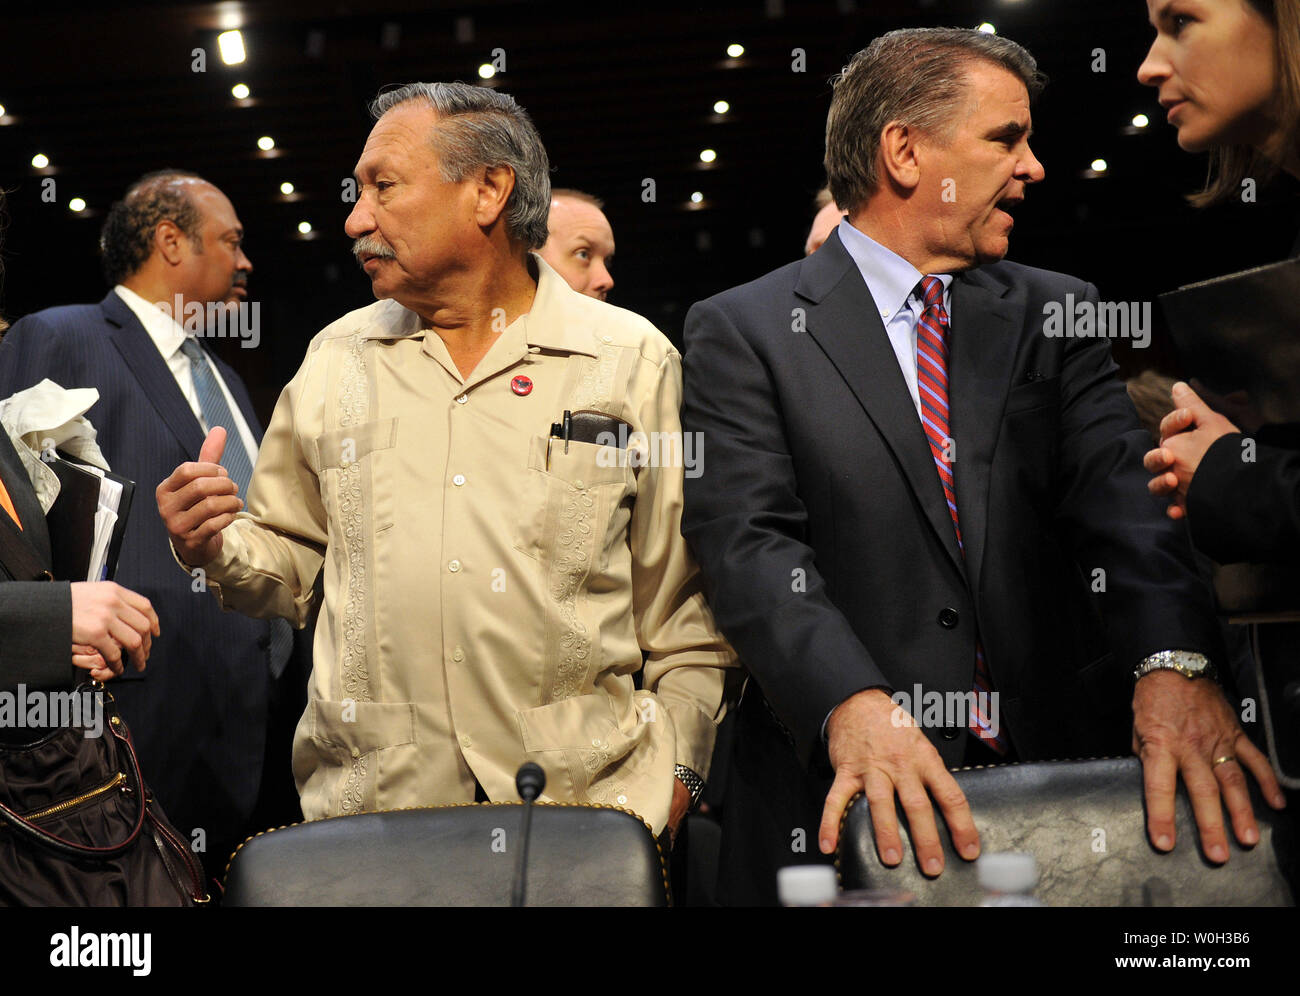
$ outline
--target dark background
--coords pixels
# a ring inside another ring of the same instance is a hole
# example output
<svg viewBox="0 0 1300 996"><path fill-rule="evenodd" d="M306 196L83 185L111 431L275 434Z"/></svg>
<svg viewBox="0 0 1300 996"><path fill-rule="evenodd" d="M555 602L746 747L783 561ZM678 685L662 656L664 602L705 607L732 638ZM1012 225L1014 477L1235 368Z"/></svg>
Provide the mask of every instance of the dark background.
<svg viewBox="0 0 1300 996"><path fill-rule="evenodd" d="M95 245L106 208L138 174L165 166L195 169L227 192L246 228L253 300L261 301L261 348L217 347L244 375L264 419L314 333L344 312L371 302L368 281L350 259L342 192L371 124L365 106L382 86L417 80L477 80L477 66L503 48L507 69L492 81L530 110L548 147L555 185L583 188L604 198L618 246L611 301L648 317L676 341L690 303L799 257L822 174L822 133L833 74L874 36L897 26L992 24L1033 51L1052 82L1035 108L1034 149L1048 172L1018 213L1010 258L1097 282L1105 299L1140 301L1190 281L1283 257L1299 224L1295 184L1287 180L1252 203L1195 212L1183 199L1205 179L1206 159L1179 151L1152 89L1139 86L1134 74L1152 38L1143 0L903 0L713 3L706 5L569 4L420 0L229 2L34 2L6 3L0 57L0 184L10 193L2 309L10 319L51 305L99 300L105 291ZM1177 373L1176 360L1160 335L1148 351L1114 346L1126 373L1152 365ZM229 68L218 57L215 34L230 26L242 29L249 59ZM1111 167L1100 179L1083 175L1098 156ZM193 49L206 49L206 72L192 72ZM791 71L794 48L805 50L806 72ZM656 202L641 201L644 178L656 182ZM55 179L55 201L41 200L43 178ZM1145 132L1128 127L1138 111L1152 118ZM229 88L242 80L252 98L236 102ZM746 46L744 57L730 60L724 49L734 41ZM270 155L254 144L265 133L277 141ZM38 151L52 160L44 171L29 166ZM697 158L706 146L719 154L710 167ZM1093 72L1096 49L1104 50L1106 72ZM89 204L79 215L67 208L74 195ZM719 97L732 104L725 117L711 110ZM284 179L296 184L292 198L278 192ZM296 230L303 219L315 226L307 239ZM688 206L695 189L706 195L701 207Z"/></svg>

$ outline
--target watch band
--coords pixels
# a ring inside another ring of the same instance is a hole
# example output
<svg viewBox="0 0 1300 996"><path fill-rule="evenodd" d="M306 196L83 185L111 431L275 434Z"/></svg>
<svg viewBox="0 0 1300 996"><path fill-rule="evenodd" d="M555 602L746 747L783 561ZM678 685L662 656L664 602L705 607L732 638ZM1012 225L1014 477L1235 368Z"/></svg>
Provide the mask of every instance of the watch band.
<svg viewBox="0 0 1300 996"><path fill-rule="evenodd" d="M1134 678L1138 679L1157 670L1174 670L1189 679L1205 677L1217 681L1218 675L1215 665L1202 653L1179 650L1164 650L1148 656L1134 669Z"/></svg>
<svg viewBox="0 0 1300 996"><path fill-rule="evenodd" d="M683 783L689 791L691 800L690 809L694 810L699 804L704 788L704 780L692 769L679 763L674 766L675 777Z"/></svg>

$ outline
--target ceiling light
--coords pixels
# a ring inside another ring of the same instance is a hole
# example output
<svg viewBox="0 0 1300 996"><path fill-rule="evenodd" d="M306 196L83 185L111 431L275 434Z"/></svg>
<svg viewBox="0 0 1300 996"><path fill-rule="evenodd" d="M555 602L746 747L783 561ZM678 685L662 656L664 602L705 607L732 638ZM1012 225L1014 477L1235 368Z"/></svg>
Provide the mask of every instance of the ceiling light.
<svg viewBox="0 0 1300 996"><path fill-rule="evenodd" d="M269 151L275 148L275 140L269 136L262 136L257 141L258 148L264 151Z"/></svg>
<svg viewBox="0 0 1300 996"><path fill-rule="evenodd" d="M727 55L732 58L738 58L743 55L745 50L743 45L737 43L733 43L727 46Z"/></svg>
<svg viewBox="0 0 1300 996"><path fill-rule="evenodd" d="M716 151L712 149L705 149L700 152L699 157L700 161L707 163L711 163L715 161L717 157Z"/></svg>
<svg viewBox="0 0 1300 996"><path fill-rule="evenodd" d="M492 64L488 63L482 63L478 68L478 74L480 78L486 80L495 76L496 70Z"/></svg>
<svg viewBox="0 0 1300 996"><path fill-rule="evenodd" d="M240 100L247 99L250 95L250 89L245 83L239 83L232 86L231 91L233 97Z"/></svg>
<svg viewBox="0 0 1300 996"><path fill-rule="evenodd" d="M280 192L285 195L289 195L293 193L295 189L294 185L290 182L284 182L280 184Z"/></svg>
<svg viewBox="0 0 1300 996"><path fill-rule="evenodd" d="M713 106L714 112L720 115L728 113L730 106L726 100L717 100Z"/></svg>
<svg viewBox="0 0 1300 996"><path fill-rule="evenodd" d="M81 212L87 207L85 200L79 197L74 197L69 202L69 209L74 212Z"/></svg>
<svg viewBox="0 0 1300 996"><path fill-rule="evenodd" d="M31 164L34 168L43 169L49 165L49 159L45 154L38 153L32 157Z"/></svg>
<svg viewBox="0 0 1300 996"><path fill-rule="evenodd" d="M246 55L242 35L239 30L223 32L217 36L217 43L222 61L229 66L245 62Z"/></svg>
<svg viewBox="0 0 1300 996"><path fill-rule="evenodd" d="M303 235L309 234L312 230L312 226L310 222L306 221L301 221L298 225L298 231Z"/></svg>

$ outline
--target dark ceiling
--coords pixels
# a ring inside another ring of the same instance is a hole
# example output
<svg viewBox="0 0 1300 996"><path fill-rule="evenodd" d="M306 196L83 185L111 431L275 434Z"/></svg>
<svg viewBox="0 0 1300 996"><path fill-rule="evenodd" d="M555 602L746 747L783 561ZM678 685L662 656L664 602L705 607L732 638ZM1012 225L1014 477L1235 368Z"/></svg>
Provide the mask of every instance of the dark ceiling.
<svg viewBox="0 0 1300 996"><path fill-rule="evenodd" d="M420 79L477 79L477 67L502 50L506 68L489 83L511 93L531 112L549 149L555 185L583 188L604 197L618 244L613 302L648 316L674 340L691 302L798 257L821 175L821 136L832 76L852 53L881 31L900 26L990 22L1034 52L1052 83L1035 109L1035 150L1048 172L1017 217L1011 259L1085 276L1110 299L1142 300L1181 283L1282 256L1298 222L1291 185L1252 204L1194 213L1181 199L1204 177L1205 161L1179 151L1151 92L1133 76L1151 36L1143 0L1072 0L721 2L705 5L565 4L396 0L197 3L128 1L119 3L4 3L0 182L10 194L3 307L8 316L103 296L94 243L105 209L137 175L166 165L196 170L227 191L246 227L254 298L262 302L262 348L226 352L248 380L264 417L318 328L372 298L347 249L342 192L368 131L367 103L382 86ZM243 30L248 61L232 68L218 58L215 35L234 26ZM1161 346L1119 359L1128 367L1172 362ZM1083 171L1098 156L1110 164L1104 178L1086 178ZM1142 133L1125 126L1140 110L1153 120ZM252 88L244 102L230 96L236 81ZM645 179L655 180L656 201L642 200ZM51 159L44 171L28 165L38 151ZM276 140L270 155L256 148L262 134ZM725 55L732 41L746 46L738 60ZM698 161L705 147L718 152L711 166ZM195 49L205 52L205 72L195 72ZM732 105L724 117L712 111L718 98ZM88 204L80 214L68 209L73 196ZM706 197L698 208L688 204L693 190Z"/></svg>

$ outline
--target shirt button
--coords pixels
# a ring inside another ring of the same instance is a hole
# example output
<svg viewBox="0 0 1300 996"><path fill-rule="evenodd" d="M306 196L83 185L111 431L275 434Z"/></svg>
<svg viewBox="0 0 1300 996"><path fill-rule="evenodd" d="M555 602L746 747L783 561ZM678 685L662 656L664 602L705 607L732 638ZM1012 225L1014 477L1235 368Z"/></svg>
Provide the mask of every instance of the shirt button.
<svg viewBox="0 0 1300 996"><path fill-rule="evenodd" d="M453 484L456 486L462 486L465 484L466 480L465 476L461 474L458 474L453 477Z"/></svg>
<svg viewBox="0 0 1300 996"><path fill-rule="evenodd" d="M465 735L460 738L460 742L463 747L469 749L472 745L472 739L467 735Z"/></svg>
<svg viewBox="0 0 1300 996"><path fill-rule="evenodd" d="M454 400L459 404L465 404L467 401L467 394L463 394L456 396Z"/></svg>
<svg viewBox="0 0 1300 996"><path fill-rule="evenodd" d="M592 748L600 748L602 745L602 741L599 739L592 739Z"/></svg>
<svg viewBox="0 0 1300 996"><path fill-rule="evenodd" d="M951 629L956 627L959 621L959 616L958 611L950 607L945 607L938 615L937 622L944 628Z"/></svg>
<svg viewBox="0 0 1300 996"><path fill-rule="evenodd" d="M577 479L573 482L575 488L582 489L585 487L584 483L581 479Z"/></svg>
<svg viewBox="0 0 1300 996"><path fill-rule="evenodd" d="M601 337L603 342L607 344L612 343L612 336L608 335L604 335Z"/></svg>
<svg viewBox="0 0 1300 996"><path fill-rule="evenodd" d="M464 661L464 650L459 646L455 647L452 657L454 661L459 662Z"/></svg>
<svg viewBox="0 0 1300 996"><path fill-rule="evenodd" d="M620 805L627 805L627 795L620 795L616 797L616 802Z"/></svg>
<svg viewBox="0 0 1300 996"><path fill-rule="evenodd" d="M453 573L461 571L461 561L454 559L448 563L448 570Z"/></svg>
<svg viewBox="0 0 1300 996"><path fill-rule="evenodd" d="M351 747L351 756L354 758L359 758L360 754L359 748L355 747Z"/></svg>

